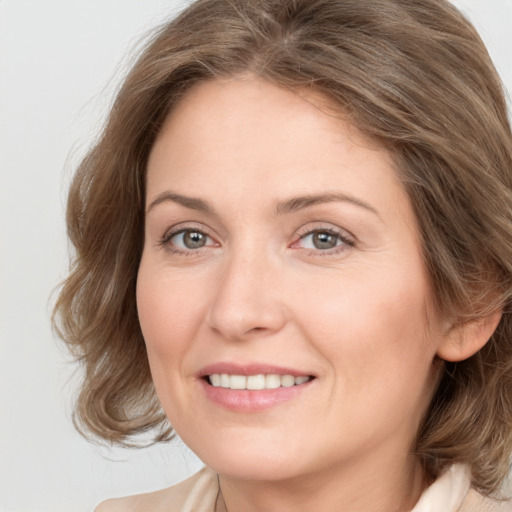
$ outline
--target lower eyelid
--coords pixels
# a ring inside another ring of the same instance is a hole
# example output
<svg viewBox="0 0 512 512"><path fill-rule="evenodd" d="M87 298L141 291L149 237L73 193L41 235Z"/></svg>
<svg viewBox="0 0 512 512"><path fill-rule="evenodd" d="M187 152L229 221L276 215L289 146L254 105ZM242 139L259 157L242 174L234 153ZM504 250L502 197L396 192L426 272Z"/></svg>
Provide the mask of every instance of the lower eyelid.
<svg viewBox="0 0 512 512"><path fill-rule="evenodd" d="M158 239L157 244L159 246L169 249L169 247L174 247L177 251L181 251L185 252L187 249L181 249L170 242L173 238L188 231L194 231L199 232L203 234L208 237L208 236L203 230L192 228L179 228L181 229L170 230L166 231L163 236Z"/></svg>
<svg viewBox="0 0 512 512"><path fill-rule="evenodd" d="M220 246L205 230L198 226L191 225L169 230L158 240L158 245L164 248L171 253L192 256L199 252ZM308 251L313 255L323 255L327 256L336 254L342 252L355 245L354 239L345 232L336 230L326 226L307 230L297 234L298 239L290 246L296 248L299 243L306 238L320 232L328 233L337 239L336 245L330 248L322 249L311 247L301 249ZM178 235L183 235L188 231L193 231L203 234L207 239L205 245L195 248L181 247L172 243L171 240Z"/></svg>
<svg viewBox="0 0 512 512"><path fill-rule="evenodd" d="M211 246L212 238L208 235L202 231L193 229L184 229L186 230L181 230L171 235L168 239L169 243L174 237L181 237L181 241L183 244L183 240L187 232L200 233L206 239L204 245L196 248L179 248L182 250L187 251L192 251L202 249L205 247Z"/></svg>

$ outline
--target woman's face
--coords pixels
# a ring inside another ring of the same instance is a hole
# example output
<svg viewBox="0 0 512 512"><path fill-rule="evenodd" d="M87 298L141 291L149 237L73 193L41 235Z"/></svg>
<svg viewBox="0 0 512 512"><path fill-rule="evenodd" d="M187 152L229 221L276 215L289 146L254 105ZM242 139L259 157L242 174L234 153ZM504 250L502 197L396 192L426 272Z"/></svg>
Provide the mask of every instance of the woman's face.
<svg viewBox="0 0 512 512"><path fill-rule="evenodd" d="M432 394L438 371L433 359L443 339L443 322L429 312L430 290L419 246L417 225L407 197L394 172L389 154L366 140L355 129L321 110L320 98L287 91L250 76L237 79L196 84L166 121L151 153L148 168L145 243L137 285L138 312L157 393L174 429L199 457L221 474L254 479L282 479L340 468L405 463L423 413Z"/></svg>

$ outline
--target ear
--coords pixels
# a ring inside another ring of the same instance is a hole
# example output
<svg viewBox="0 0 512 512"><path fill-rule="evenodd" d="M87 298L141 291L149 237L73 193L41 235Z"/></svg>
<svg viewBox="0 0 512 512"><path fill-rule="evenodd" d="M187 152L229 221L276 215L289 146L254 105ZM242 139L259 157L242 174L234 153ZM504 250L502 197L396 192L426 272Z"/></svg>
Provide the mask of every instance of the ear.
<svg viewBox="0 0 512 512"><path fill-rule="evenodd" d="M452 325L448 328L444 338L441 342L438 349L437 354L441 359L452 362L457 362L467 359L479 351L488 341L497 327L502 315L502 311L498 310L485 317L482 317L462 323Z"/></svg>

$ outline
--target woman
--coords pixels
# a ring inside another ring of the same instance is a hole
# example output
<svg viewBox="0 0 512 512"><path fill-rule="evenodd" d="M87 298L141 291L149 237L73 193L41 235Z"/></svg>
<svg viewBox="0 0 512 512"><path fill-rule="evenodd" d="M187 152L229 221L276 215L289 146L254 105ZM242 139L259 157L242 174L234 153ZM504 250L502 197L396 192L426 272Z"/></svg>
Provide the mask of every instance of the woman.
<svg viewBox="0 0 512 512"><path fill-rule="evenodd" d="M76 412L80 428L108 441L128 444L135 434L154 429L156 441L166 441L176 432L208 466L183 484L155 493L105 502L97 510L247 511L427 511L510 510L510 505L492 500L507 473L512 443L512 352L509 305L512 283L512 139L501 84L482 43L472 26L445 0L284 0L199 0L157 33L124 82L100 141L81 164L72 186L68 206L68 227L77 256L56 308L63 337L85 366L86 374Z"/></svg>

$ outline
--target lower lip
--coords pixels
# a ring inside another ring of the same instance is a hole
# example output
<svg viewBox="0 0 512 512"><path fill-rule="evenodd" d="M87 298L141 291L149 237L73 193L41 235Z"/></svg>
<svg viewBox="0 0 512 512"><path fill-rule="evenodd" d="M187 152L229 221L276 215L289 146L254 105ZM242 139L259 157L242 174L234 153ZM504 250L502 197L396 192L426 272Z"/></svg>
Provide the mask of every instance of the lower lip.
<svg viewBox="0 0 512 512"><path fill-rule="evenodd" d="M200 382L202 388L208 399L225 409L238 412L256 412L268 409L297 397L311 385L314 379L302 384L289 387L281 387L274 389L252 390L232 390L228 388L216 387L201 379Z"/></svg>

